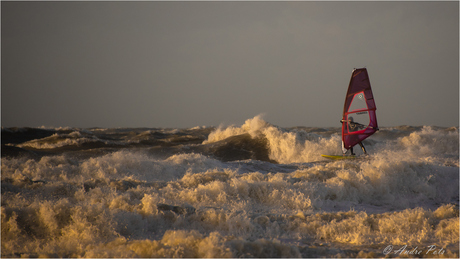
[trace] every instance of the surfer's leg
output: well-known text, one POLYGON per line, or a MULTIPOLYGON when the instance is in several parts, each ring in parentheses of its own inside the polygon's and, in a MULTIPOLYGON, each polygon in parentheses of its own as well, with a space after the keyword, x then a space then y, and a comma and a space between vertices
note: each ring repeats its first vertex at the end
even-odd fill
POLYGON ((350 148, 351 155, 355 156, 353 155, 355 155, 353 151, 353 147, 350 148))
POLYGON ((359 146, 360 145, 362 149, 364 154, 367 155, 366 149, 365 148, 363 144, 361 143, 363 142, 359 142, 359 146))

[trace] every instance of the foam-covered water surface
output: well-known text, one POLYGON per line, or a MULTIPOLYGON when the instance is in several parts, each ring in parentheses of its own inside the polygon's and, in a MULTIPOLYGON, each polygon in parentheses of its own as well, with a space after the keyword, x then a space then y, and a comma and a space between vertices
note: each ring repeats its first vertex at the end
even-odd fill
POLYGON ((340 154, 340 128, 283 128, 270 124, 257 115, 240 126, 215 127, 197 127, 189 129, 148 129, 2 128, 2 163, 1 256, 6 257, 325 257, 339 257, 432 256, 459 257, 459 127, 447 128, 425 126, 417 127, 385 127, 364 142, 370 156, 352 160, 333 161, 322 158, 320 154, 340 154))

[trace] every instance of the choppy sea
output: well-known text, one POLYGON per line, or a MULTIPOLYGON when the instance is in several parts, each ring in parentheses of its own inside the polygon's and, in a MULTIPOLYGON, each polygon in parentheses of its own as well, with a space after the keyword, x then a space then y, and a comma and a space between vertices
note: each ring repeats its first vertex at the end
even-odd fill
POLYGON ((321 158, 320 154, 341 154, 340 128, 322 128, 302 127, 284 128, 271 124, 257 116, 246 121, 244 125, 182 129, 150 128, 2 128, 1 187, 1 257, 292 257, 459 257, 459 127, 409 126, 385 127, 363 142, 370 155, 353 160, 334 161, 321 158))

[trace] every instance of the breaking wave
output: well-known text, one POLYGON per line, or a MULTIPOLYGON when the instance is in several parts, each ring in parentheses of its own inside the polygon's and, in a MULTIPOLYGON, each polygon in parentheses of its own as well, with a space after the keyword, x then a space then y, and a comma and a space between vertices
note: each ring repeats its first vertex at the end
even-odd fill
POLYGON ((337 133, 325 138, 315 133, 310 133, 300 130, 289 131, 272 125, 263 120, 259 114, 258 116, 248 120, 240 127, 231 126, 226 128, 219 128, 212 132, 203 144, 219 141, 234 136, 248 134, 254 139, 262 139, 267 142, 267 146, 269 150, 269 158, 280 163, 289 163, 318 161, 318 154, 338 153, 340 146, 340 137, 337 133))

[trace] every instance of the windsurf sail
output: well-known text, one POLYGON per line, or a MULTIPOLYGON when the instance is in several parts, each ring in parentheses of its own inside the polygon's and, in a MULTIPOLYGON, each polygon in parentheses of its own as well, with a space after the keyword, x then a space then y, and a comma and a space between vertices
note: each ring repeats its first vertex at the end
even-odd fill
POLYGON ((348 89, 345 100, 342 121, 342 133, 343 147, 347 150, 375 133, 378 129, 376 114, 376 107, 372 92, 368 74, 366 68, 362 68, 353 70, 348 89))

